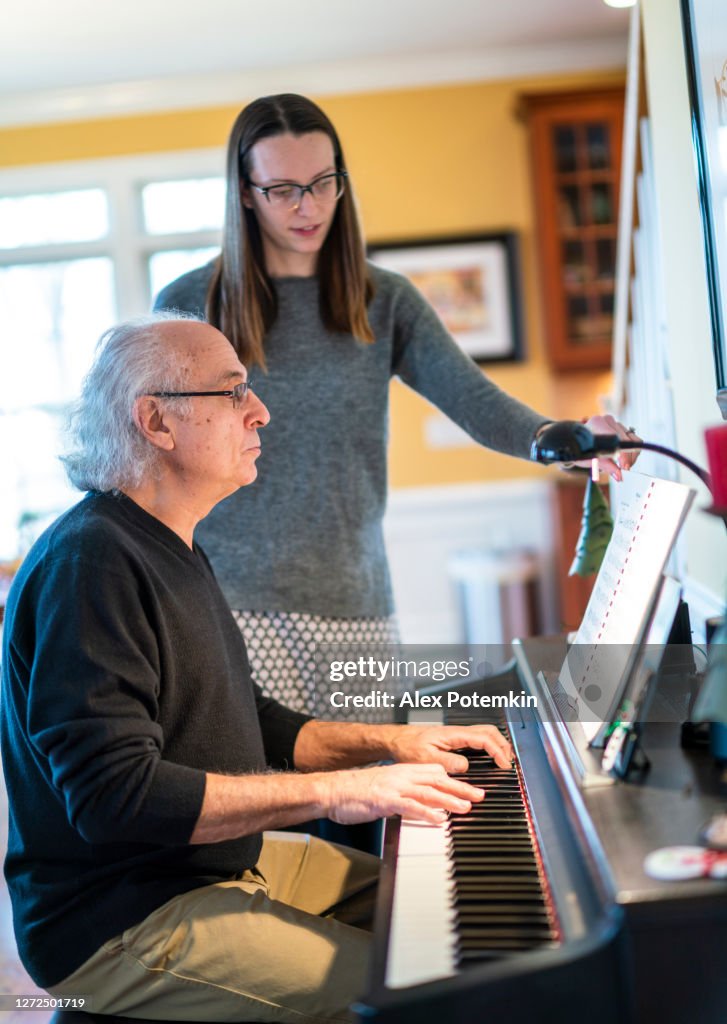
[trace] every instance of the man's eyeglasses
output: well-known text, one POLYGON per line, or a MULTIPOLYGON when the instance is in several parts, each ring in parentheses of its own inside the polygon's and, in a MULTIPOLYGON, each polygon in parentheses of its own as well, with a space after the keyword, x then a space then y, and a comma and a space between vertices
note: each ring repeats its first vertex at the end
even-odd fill
POLYGON ((272 206, 285 209, 296 209, 300 206, 304 193, 309 192, 315 200, 321 203, 329 203, 338 199, 343 193, 347 176, 347 171, 340 171, 319 177, 307 185, 288 183, 269 186, 260 186, 251 181, 249 183, 254 189, 263 195, 272 206))
POLYGON ((245 381, 239 383, 229 390, 197 391, 174 392, 168 391, 156 392, 150 393, 152 397, 169 398, 200 397, 214 396, 227 397, 231 397, 233 408, 240 408, 243 404, 251 387, 251 381, 245 381))

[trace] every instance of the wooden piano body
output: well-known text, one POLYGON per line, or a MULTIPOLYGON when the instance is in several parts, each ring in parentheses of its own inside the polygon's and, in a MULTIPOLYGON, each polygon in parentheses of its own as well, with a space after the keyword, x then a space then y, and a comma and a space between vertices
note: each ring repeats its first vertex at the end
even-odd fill
MULTIPOLYGON (((402 895, 412 860, 399 855, 400 834, 407 826, 392 820, 387 825, 370 988, 356 1009, 361 1019, 402 1024, 446 1021, 450 1024, 490 1020, 495 1013, 510 1024, 556 1021, 560 1024, 686 1024, 725 1024, 727 1020, 727 882, 710 879, 670 882, 652 880, 642 871, 645 854, 659 847, 696 844, 701 826, 725 804, 717 769, 708 753, 681 750, 678 723, 647 724, 643 742, 651 763, 650 771, 624 782, 582 789, 536 711, 507 711, 507 725, 514 747, 537 855, 557 918, 558 940, 466 965, 419 970, 417 948, 423 935, 432 947, 431 925, 418 909, 430 900, 433 886, 422 882, 405 904, 402 895), (416 980, 407 982, 408 968, 416 980)), ((566 651, 562 638, 537 638, 516 643, 517 674, 497 684, 504 690, 534 690, 538 670, 558 672, 566 651)), ((492 693, 492 680, 464 683, 471 692, 492 693)), ((484 720, 473 711, 465 721, 484 720)))

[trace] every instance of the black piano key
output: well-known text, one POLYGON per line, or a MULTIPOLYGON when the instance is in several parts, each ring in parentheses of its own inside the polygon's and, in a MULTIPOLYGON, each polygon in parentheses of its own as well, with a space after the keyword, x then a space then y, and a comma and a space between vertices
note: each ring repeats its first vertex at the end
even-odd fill
POLYGON ((513 885, 496 886, 485 882, 480 884, 463 887, 457 886, 456 890, 453 895, 453 903, 465 906, 475 904, 484 892, 494 901, 500 903, 509 900, 516 900, 524 904, 528 902, 546 905, 540 887, 519 888, 513 885))
POLYGON ((521 862, 530 861, 531 848, 529 844, 524 844, 515 840, 511 841, 505 840, 495 836, 489 843, 481 842, 472 842, 466 841, 452 844, 457 860, 480 856, 485 856, 489 859, 498 856, 505 857, 510 861, 521 862))
MULTIPOLYGON (((501 952, 478 950, 461 950, 458 954, 459 965, 462 969, 501 959, 503 954, 501 952)), ((514 952, 524 952, 527 950, 519 949, 514 952)))
POLYGON ((552 941, 552 934, 549 926, 530 929, 523 927, 496 927, 488 928, 479 926, 470 928, 463 928, 457 944, 458 954, 461 950, 500 949, 511 948, 515 943, 526 949, 531 949, 548 942, 552 941))
POLYGON ((485 929, 472 929, 470 934, 459 937, 458 950, 470 950, 475 951, 485 949, 490 950, 498 948, 505 950, 516 948, 526 950, 552 941, 549 930, 543 930, 542 934, 535 938, 516 929, 494 929, 490 932, 485 929))
POLYGON ((473 903, 458 905, 458 918, 464 924, 472 924, 477 920, 490 921, 505 915, 513 915, 525 924, 534 921, 542 923, 543 919, 551 919, 548 910, 544 903, 520 901, 503 901, 502 903, 493 905, 485 904, 478 906, 473 903))
POLYGON ((456 859, 453 875, 460 865, 465 869, 470 869, 474 863, 492 868, 499 864, 508 872, 519 867, 527 867, 537 871, 537 867, 534 868, 528 855, 530 851, 521 847, 498 844, 489 850, 485 848, 466 848, 453 847, 453 852, 456 859))
POLYGON ((467 879, 457 885, 457 891, 453 901, 465 903, 477 899, 480 893, 488 892, 493 900, 514 899, 525 900, 542 899, 542 892, 539 884, 529 884, 522 887, 511 882, 504 884, 485 882, 477 882, 471 885, 467 879))
MULTIPOLYGON (((535 948, 532 944, 524 941, 514 941, 507 943, 503 942, 501 950, 497 951, 473 948, 466 948, 458 951, 458 958, 460 967, 464 968, 499 959, 504 955, 510 955, 516 953, 525 953, 535 948)), ((552 942, 539 943, 537 948, 546 948, 551 947, 556 944, 552 942)))
POLYGON ((469 771, 456 777, 485 788, 485 799, 466 814, 451 814, 448 824, 451 846, 450 876, 453 886, 452 906, 454 911, 459 966, 463 968, 489 960, 555 944, 557 932, 542 876, 525 800, 516 768, 500 769, 486 753, 463 751, 469 762, 469 771))
POLYGON ((545 929, 550 937, 550 923, 549 916, 544 908, 538 911, 532 909, 528 911, 527 919, 524 918, 521 908, 516 907, 507 912, 507 906, 497 913, 493 911, 484 912, 480 909, 470 911, 469 913, 460 911, 459 919, 463 934, 470 928, 474 926, 491 927, 498 925, 508 925, 531 931, 545 929))

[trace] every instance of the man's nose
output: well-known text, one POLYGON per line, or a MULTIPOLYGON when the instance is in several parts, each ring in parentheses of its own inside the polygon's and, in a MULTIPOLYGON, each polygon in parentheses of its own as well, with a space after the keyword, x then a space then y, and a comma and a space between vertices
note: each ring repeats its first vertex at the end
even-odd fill
POLYGON ((254 428, 264 427, 270 420, 270 415, 266 406, 252 389, 248 390, 247 400, 244 409, 244 413, 247 427, 254 428))

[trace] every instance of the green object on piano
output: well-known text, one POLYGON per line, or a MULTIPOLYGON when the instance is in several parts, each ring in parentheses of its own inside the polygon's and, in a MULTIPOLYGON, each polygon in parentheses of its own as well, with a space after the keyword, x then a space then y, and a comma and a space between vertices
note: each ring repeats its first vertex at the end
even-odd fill
POLYGON ((589 576, 598 572, 613 532, 613 521, 609 507, 600 488, 589 475, 584 497, 581 530, 576 547, 575 557, 569 571, 569 575, 589 576))

